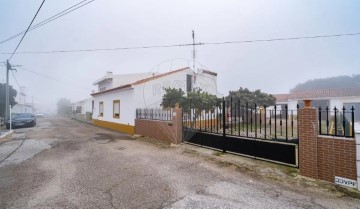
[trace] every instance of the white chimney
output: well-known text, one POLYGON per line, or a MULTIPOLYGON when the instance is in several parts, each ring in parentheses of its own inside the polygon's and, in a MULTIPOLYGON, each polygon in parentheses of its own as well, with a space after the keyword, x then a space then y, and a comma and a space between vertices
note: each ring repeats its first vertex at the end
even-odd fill
POLYGON ((106 74, 106 76, 112 76, 113 74, 113 72, 109 71, 107 71, 106 74))

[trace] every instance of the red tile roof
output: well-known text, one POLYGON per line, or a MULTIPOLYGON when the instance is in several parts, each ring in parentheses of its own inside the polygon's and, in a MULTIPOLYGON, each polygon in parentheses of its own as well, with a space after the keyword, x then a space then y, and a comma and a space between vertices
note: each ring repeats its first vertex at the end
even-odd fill
POLYGON ((357 87, 353 88, 348 88, 328 89, 322 89, 303 91, 295 92, 291 94, 289 98, 292 99, 302 99, 311 98, 309 99, 316 98, 320 98, 339 97, 349 97, 360 96, 360 87, 357 87))
POLYGON ((272 95, 276 98, 276 102, 287 102, 289 98, 289 95, 291 94, 274 94, 272 95))
POLYGON ((288 94, 277 94, 273 95, 277 98, 277 102, 283 102, 288 100, 289 99, 319 99, 323 98, 344 97, 360 97, 360 87, 355 87, 353 88, 344 88, 324 89, 318 89, 302 91, 299 91, 288 94))

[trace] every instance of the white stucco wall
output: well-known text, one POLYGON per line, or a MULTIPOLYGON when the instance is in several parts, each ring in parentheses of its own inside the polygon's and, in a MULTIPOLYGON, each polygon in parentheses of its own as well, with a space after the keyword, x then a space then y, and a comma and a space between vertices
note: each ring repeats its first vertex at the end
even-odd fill
POLYGON ((151 77, 158 74, 159 73, 153 73, 147 72, 149 73, 136 73, 132 74, 116 75, 113 78, 113 87, 123 86, 124 85, 133 83, 139 80, 151 77))
POLYGON ((92 112, 92 104, 93 98, 89 98, 89 99, 84 100, 80 102, 81 110, 81 114, 86 114, 86 112, 92 112))
POLYGON ((14 113, 25 113, 25 105, 23 104, 17 103, 19 104, 14 105, 11 110, 13 114, 14 113))
POLYGON ((134 91, 135 97, 134 95, 135 103, 138 108, 159 108, 164 94, 165 93, 164 88, 171 88, 182 89, 186 94, 186 74, 192 74, 193 76, 193 72, 189 69, 175 73, 156 79, 149 81, 145 83, 134 86, 134 91))
POLYGON ((357 188, 360 192, 360 123, 355 123, 355 128, 354 126, 355 133, 356 149, 356 159, 357 175, 357 188))
MULTIPOLYGON (((142 108, 146 107, 149 108, 159 108, 164 94, 165 93, 164 88, 171 88, 182 89, 186 95, 187 83, 187 74, 194 76, 193 77, 192 83, 194 80, 195 73, 190 69, 188 69, 175 73, 135 86, 135 91, 134 91, 137 107, 142 108)), ((214 95, 218 95, 217 92, 217 77, 208 74, 200 75, 196 75, 195 84, 193 83, 193 88, 194 87, 200 87, 203 91, 214 95)))
POLYGON ((207 73, 202 73, 202 72, 196 76, 195 84, 195 87, 198 87, 204 91, 216 96, 221 97, 217 90, 217 76, 211 75, 207 73))
POLYGON ((331 98, 330 100, 330 104, 331 108, 334 108, 336 105, 336 107, 341 109, 343 107, 344 103, 360 103, 360 97, 343 97, 341 98, 331 98))
POLYGON ((297 110, 297 106, 298 102, 297 100, 289 100, 288 105, 288 109, 291 110, 297 110))
POLYGON ((121 90, 98 95, 94 96, 94 107, 92 119, 100 120, 124 124, 134 125, 135 119, 135 115, 136 105, 133 98, 134 93, 134 89, 125 89, 121 90), (113 118, 113 100, 120 100, 120 118, 113 118), (99 116, 99 102, 103 102, 104 107, 104 111, 103 116, 99 116))
POLYGON ((113 88, 113 83, 112 79, 107 79, 98 83, 98 90, 100 93, 101 89, 106 90, 113 88))

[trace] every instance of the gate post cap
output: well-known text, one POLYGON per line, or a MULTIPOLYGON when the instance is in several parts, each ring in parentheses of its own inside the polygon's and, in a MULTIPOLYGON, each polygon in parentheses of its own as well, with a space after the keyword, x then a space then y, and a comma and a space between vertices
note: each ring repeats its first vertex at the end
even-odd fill
POLYGON ((313 100, 309 99, 305 99, 303 100, 305 104, 304 108, 311 108, 311 101, 313 100))

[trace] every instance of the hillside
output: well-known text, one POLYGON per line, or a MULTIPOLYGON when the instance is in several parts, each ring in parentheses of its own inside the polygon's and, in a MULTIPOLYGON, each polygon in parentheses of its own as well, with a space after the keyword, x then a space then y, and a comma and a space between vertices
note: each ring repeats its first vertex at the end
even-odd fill
POLYGON ((314 89, 318 89, 339 88, 347 88, 360 87, 360 74, 356 75, 348 76, 341 76, 326 78, 308 80, 307 82, 297 84, 294 88, 290 90, 291 93, 300 91, 304 91, 314 89))

